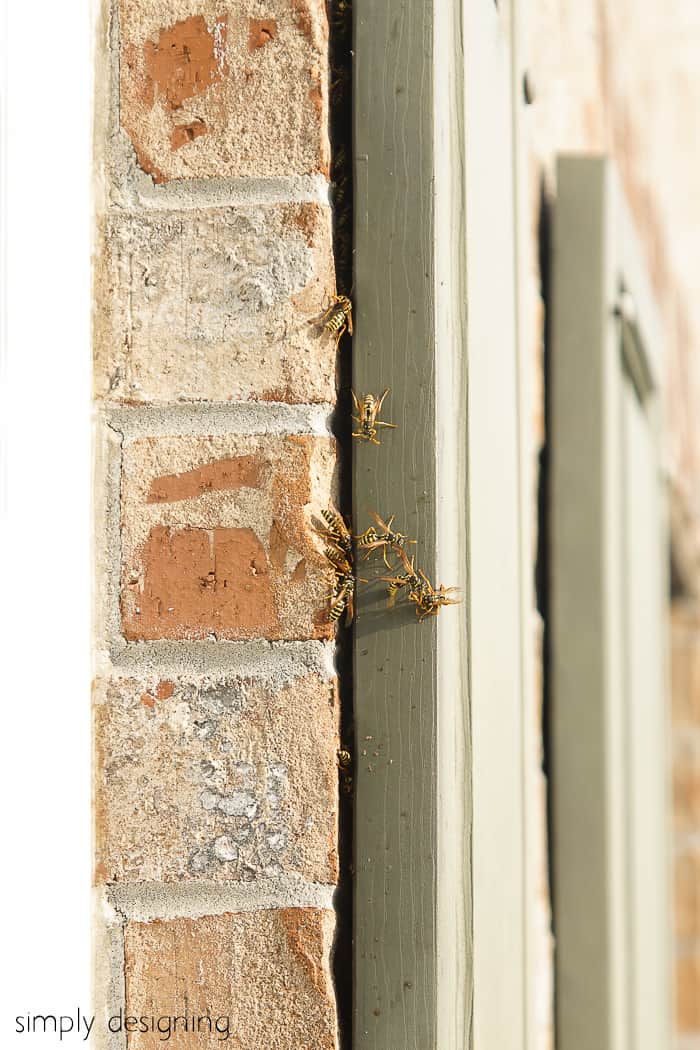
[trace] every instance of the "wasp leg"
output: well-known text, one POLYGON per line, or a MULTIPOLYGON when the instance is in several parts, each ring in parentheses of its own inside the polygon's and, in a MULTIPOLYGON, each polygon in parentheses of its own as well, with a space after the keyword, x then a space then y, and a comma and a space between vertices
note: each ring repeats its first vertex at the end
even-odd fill
POLYGON ((384 544, 382 555, 385 564, 388 569, 392 567, 387 559, 387 544, 384 544))
POLYGON ((377 426, 389 428, 394 428, 392 429, 398 428, 398 425, 394 424, 387 423, 379 420, 374 420, 374 426, 377 426))
POLYGON ((347 329, 348 328, 347 324, 343 324, 339 330, 336 337, 335 346, 336 351, 338 351, 339 347, 340 340, 347 329))

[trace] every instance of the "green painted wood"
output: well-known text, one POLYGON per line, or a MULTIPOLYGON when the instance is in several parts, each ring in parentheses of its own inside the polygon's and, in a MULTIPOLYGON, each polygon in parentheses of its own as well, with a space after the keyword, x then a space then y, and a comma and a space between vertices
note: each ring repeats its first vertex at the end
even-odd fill
POLYGON ((622 383, 622 440, 626 483, 624 493, 625 561, 626 717, 628 798, 627 826, 629 885, 627 900, 630 934, 630 1018, 631 1046, 636 1050, 653 1050, 670 1045, 671 1021, 670 985, 670 932, 672 911, 667 867, 670 859, 669 712, 665 682, 665 621, 669 590, 666 568, 668 557, 662 508, 662 484, 653 405, 646 399, 642 404, 632 383, 628 378, 622 383))
POLYGON ((670 913, 666 874, 668 860, 664 659, 664 564, 667 559, 657 419, 661 342, 655 309, 620 189, 609 162, 601 157, 567 157, 559 159, 555 243, 552 381, 552 625, 552 787, 558 1046, 563 1050, 636 1050, 670 1046, 668 936, 670 913))
MULTIPOLYGON (((355 32, 355 286, 354 389, 359 394, 391 388, 382 416, 399 427, 381 433, 381 447, 354 441, 354 523, 358 532, 369 524, 368 512, 396 516, 395 526, 417 540, 416 561, 431 579, 435 570, 435 374, 432 65, 433 4, 428 0, 355 0, 355 32)), ((412 607, 388 610, 382 585, 360 586, 355 633, 354 685, 356 745, 355 924, 355 984, 354 1045, 369 1050, 437 1050, 436 870, 437 860, 437 624, 433 618, 419 625, 412 607)))
POLYGON ((515 143, 511 7, 435 0, 355 0, 355 288, 354 388, 358 394, 391 388, 383 416, 400 427, 381 435, 381 448, 354 442, 354 528, 363 530, 373 509, 417 540, 416 561, 434 581, 461 587, 462 603, 419 625, 412 609, 388 611, 381 586, 360 586, 354 657, 354 697, 356 726, 354 1047, 375 1050, 464 1050, 475 1045, 520 1050, 527 1045, 526 812, 531 794, 523 789, 523 698, 529 671, 523 645, 531 643, 530 540, 523 524, 530 460, 520 441, 519 405, 527 403, 518 348, 515 143))
POLYGON ((554 249, 556 264, 554 273, 551 454, 552 488, 552 761, 555 926, 557 941, 557 1028, 563 1050, 611 1047, 611 959, 608 949, 609 891, 608 837, 606 815, 609 806, 606 675, 601 654, 606 651, 606 585, 600 519, 604 490, 604 363, 607 303, 614 302, 614 283, 602 270, 607 237, 602 163, 595 159, 582 168, 560 163, 554 249))

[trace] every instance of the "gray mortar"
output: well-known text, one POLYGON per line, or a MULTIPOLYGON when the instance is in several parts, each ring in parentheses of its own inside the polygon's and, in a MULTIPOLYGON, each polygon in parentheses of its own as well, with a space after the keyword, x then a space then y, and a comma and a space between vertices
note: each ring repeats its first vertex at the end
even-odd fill
POLYGON ((116 678, 127 678, 135 674, 208 674, 218 672, 229 672, 239 679, 253 678, 279 688, 294 678, 315 674, 329 680, 335 677, 334 643, 317 641, 271 642, 260 640, 247 642, 203 642, 165 641, 127 643, 113 656, 114 664, 111 675, 116 678))
POLYGON ((259 879, 253 882, 224 884, 207 882, 170 883, 142 883, 106 887, 107 901, 125 921, 149 922, 159 919, 192 918, 236 912, 264 909, 308 908, 332 909, 335 886, 308 882, 299 876, 286 875, 277 878, 259 879))
POLYGON ((117 912, 108 900, 104 890, 95 890, 93 895, 94 963, 93 972, 95 1024, 91 1036, 90 1045, 97 1050, 127 1050, 126 1032, 109 1032, 108 1019, 126 1008, 124 961, 124 915, 117 912))
POLYGON ((290 404, 278 402, 254 402, 217 404, 203 402, 198 404, 155 406, 128 406, 116 408, 105 406, 98 411, 105 424, 128 441, 141 437, 191 435, 273 435, 304 434, 315 436, 331 437, 330 418, 334 405, 290 404))
MULTIPOLYGON (((135 158, 130 166, 129 188, 132 193, 124 193, 119 207, 139 205, 147 210, 162 209, 199 209, 232 206, 272 205, 294 203, 330 204, 330 186, 324 175, 315 175, 257 178, 245 177, 211 180, 173 180, 164 184, 155 184, 150 177, 137 168, 135 158)), ((131 143, 124 143, 125 135, 120 131, 120 148, 134 153, 131 143)))
POLYGON ((101 650, 115 640, 121 639, 121 621, 119 603, 121 564, 120 508, 121 504, 121 457, 122 435, 109 426, 98 426, 95 441, 95 475, 96 479, 95 530, 95 563, 96 585, 94 595, 94 619, 95 645, 99 667, 101 650))

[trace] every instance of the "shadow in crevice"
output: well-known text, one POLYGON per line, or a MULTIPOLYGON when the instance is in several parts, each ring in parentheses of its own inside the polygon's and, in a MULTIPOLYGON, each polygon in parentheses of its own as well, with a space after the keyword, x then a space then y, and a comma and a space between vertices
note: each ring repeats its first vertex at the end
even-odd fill
MULTIPOLYGON (((337 293, 351 295, 353 281, 352 64, 353 25, 351 0, 327 0, 329 28, 330 90, 331 197, 333 209, 333 241, 337 293)), ((352 1020, 353 968, 353 869, 354 815, 352 784, 352 768, 339 770, 339 825, 338 829, 339 879, 335 897, 336 929, 332 965, 338 1015, 340 1050, 351 1050, 353 1043, 352 1020)), ((340 341, 336 373, 337 401, 331 420, 332 430, 338 442, 339 461, 338 476, 338 506, 346 521, 351 521, 352 501, 352 476, 351 393, 352 373, 351 340, 346 333, 340 341)), ((339 627, 336 648, 336 665, 339 692, 341 749, 355 756, 353 690, 353 661, 354 625, 339 627)))
POLYGON ((552 934, 557 934, 554 925, 554 871, 555 857, 551 781, 552 765, 551 706, 552 702, 550 664, 551 655, 550 604, 551 579, 550 480, 551 388, 552 355, 551 350, 552 256, 552 219, 553 205, 542 179, 540 186, 538 232, 538 257, 540 280, 540 293, 543 306, 543 355, 542 359, 543 385, 544 438, 539 457, 537 505, 538 528, 535 579, 537 609, 541 617, 543 626, 542 655, 542 736, 543 758, 542 767, 546 782, 547 859, 552 921, 552 934))

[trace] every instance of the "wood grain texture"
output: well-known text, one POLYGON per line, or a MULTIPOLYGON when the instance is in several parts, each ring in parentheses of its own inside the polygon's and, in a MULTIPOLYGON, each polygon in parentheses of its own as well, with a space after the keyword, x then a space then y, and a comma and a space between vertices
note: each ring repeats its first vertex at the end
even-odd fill
MULTIPOLYGON (((435 569, 435 368, 434 343, 432 46, 433 4, 424 0, 356 0, 355 11, 355 291, 354 388, 358 394, 391 388, 382 416, 399 427, 381 434, 382 447, 354 442, 354 505, 356 529, 364 529, 369 511, 396 516, 395 526, 417 540, 416 561, 431 579, 435 569)), ((436 842, 437 838, 436 767, 436 620, 418 623, 412 606, 388 610, 382 584, 360 588, 355 642, 356 782, 355 989, 354 1044, 366 1050, 435 1050, 436 1046, 436 842)))
POLYGON ((357 394, 391 388, 384 417, 400 427, 383 435, 381 448, 354 444, 355 528, 364 529, 368 510, 397 515, 396 526, 418 540, 416 560, 431 579, 460 587, 463 603, 420 625, 411 609, 388 611, 378 586, 360 590, 354 668, 357 755, 354 1046, 366 1050, 465 1050, 473 1045, 520 1050, 527 1044, 524 996, 526 985, 523 753, 524 639, 531 593, 524 581, 530 572, 523 492, 529 491, 520 444, 517 280, 512 66, 510 8, 484 3, 355 0, 355 298, 354 383, 357 394))

